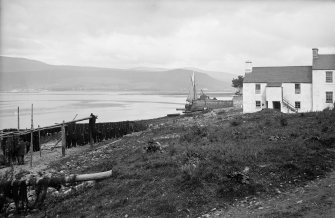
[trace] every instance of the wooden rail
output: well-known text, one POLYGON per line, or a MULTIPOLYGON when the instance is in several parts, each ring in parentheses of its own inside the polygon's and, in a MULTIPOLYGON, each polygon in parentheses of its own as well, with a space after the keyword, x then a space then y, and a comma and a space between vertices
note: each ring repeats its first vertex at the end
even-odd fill
MULTIPOLYGON (((64 125, 65 125, 73 123, 82 121, 87 120, 93 118, 90 116, 88 117, 87 117, 75 120, 69 121, 62 123, 48 126, 44 127, 35 128, 33 131, 34 132, 40 131, 42 130, 54 128, 58 127, 62 127, 64 123, 64 125)), ((28 130, 29 129, 22 131, 21 131, 3 132, 0 136, 1 137, 8 137, 10 135, 22 135, 28 133, 32 132, 31 131, 30 129, 28 130)))

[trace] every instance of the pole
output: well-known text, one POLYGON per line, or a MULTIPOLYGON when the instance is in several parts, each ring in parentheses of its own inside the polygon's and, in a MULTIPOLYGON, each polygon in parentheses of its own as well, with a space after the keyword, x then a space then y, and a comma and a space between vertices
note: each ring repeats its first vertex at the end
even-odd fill
POLYGON ((30 150, 30 157, 31 155, 30 162, 30 166, 32 169, 32 167, 33 151, 32 153, 33 149, 33 105, 32 103, 31 112, 31 135, 30 150))
POLYGON ((40 151, 40 158, 41 156, 41 152, 42 148, 41 150, 40 136, 40 128, 39 130, 40 126, 38 124, 38 140, 39 146, 38 144, 40 151))
MULTIPOLYGON (((2 148, 2 143, 3 137, 2 136, 3 130, 0 130, 0 148, 2 148)), ((4 156, 5 152, 3 149, 3 152, 2 150, 4 156)))
MULTIPOLYGON (((93 138, 92 129, 89 130, 89 135, 90 139, 89 140, 91 150, 93 147, 93 138)), ((89 128, 90 128, 90 127, 89 126, 89 128)))
POLYGON ((18 131, 20 131, 20 115, 19 106, 18 109, 18 131))
POLYGON ((63 121, 62 128, 62 155, 64 158, 65 154, 66 142, 66 137, 65 133, 66 135, 65 130, 65 121, 63 121))
POLYGON ((194 73, 193 71, 193 96, 194 94, 193 99, 196 100, 196 85, 194 73))

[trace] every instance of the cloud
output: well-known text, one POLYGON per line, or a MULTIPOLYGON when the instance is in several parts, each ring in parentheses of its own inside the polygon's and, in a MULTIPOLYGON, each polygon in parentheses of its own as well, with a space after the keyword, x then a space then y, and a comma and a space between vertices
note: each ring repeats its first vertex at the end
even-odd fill
POLYGON ((245 59, 251 59, 257 65, 311 65, 311 47, 319 47, 320 53, 335 52, 335 24, 335 1, 320 2, 316 1, 211 1, 158 1, 148 0, 144 1, 126 0, 109 1, 105 0, 97 1, 71 0, 48 1, 44 0, 17 1, 2 0, 1 46, 1 55, 30 57, 55 64, 90 65, 108 67, 120 67, 124 68, 140 66, 165 67, 179 67, 190 66, 212 70, 229 71, 235 73, 243 73, 245 59))

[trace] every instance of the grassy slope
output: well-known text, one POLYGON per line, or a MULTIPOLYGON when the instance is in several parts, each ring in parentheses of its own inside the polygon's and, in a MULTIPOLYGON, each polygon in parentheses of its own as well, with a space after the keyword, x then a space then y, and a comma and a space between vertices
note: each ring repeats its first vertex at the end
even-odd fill
POLYGON ((213 208, 224 208, 237 200, 248 196, 269 197, 277 194, 278 190, 283 191, 292 189, 303 185, 307 182, 321 176, 332 170, 335 162, 335 111, 328 111, 316 113, 285 115, 271 111, 263 111, 255 114, 239 115, 228 115, 224 113, 214 116, 207 114, 202 114, 192 117, 158 119, 147 122, 154 123, 154 127, 136 136, 125 137, 116 143, 99 146, 92 152, 69 157, 61 162, 56 163, 51 167, 71 173, 81 173, 96 172, 113 169, 114 173, 112 178, 99 182, 94 188, 63 198, 48 198, 47 207, 47 214, 54 218, 58 214, 62 217, 121 217, 127 214, 131 217, 184 217, 188 215, 194 217, 213 208), (227 176, 237 171, 242 171, 245 167, 249 167, 250 182, 246 184, 227 176), (143 148, 151 138, 160 142, 164 147, 162 152, 145 153, 143 148))

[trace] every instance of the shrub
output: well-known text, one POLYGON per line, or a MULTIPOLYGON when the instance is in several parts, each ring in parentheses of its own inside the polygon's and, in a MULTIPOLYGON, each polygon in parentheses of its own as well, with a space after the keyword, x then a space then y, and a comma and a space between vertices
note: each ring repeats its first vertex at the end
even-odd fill
POLYGON ((268 117, 265 121, 265 125, 268 126, 269 126, 273 123, 272 122, 268 117))
POLYGON ((200 187, 202 186, 201 177, 201 173, 199 168, 200 164, 200 159, 196 157, 190 157, 186 163, 181 166, 181 173, 182 171, 181 177, 182 181, 181 181, 183 185, 188 187, 191 188, 195 188, 200 187))
POLYGON ((237 126, 241 124, 241 120, 237 119, 233 119, 235 120, 230 121, 230 125, 233 126, 237 126))
POLYGON ((281 116, 280 121, 281 126, 287 126, 288 125, 288 121, 287 118, 283 117, 282 118, 281 116))
POLYGON ((206 137, 208 134, 208 129, 205 127, 201 127, 197 125, 194 126, 188 130, 186 134, 182 135, 180 139, 182 141, 188 142, 197 141, 201 138, 206 137))
POLYGON ((222 110, 216 113, 219 115, 223 115, 226 114, 226 111, 224 110, 222 110))

